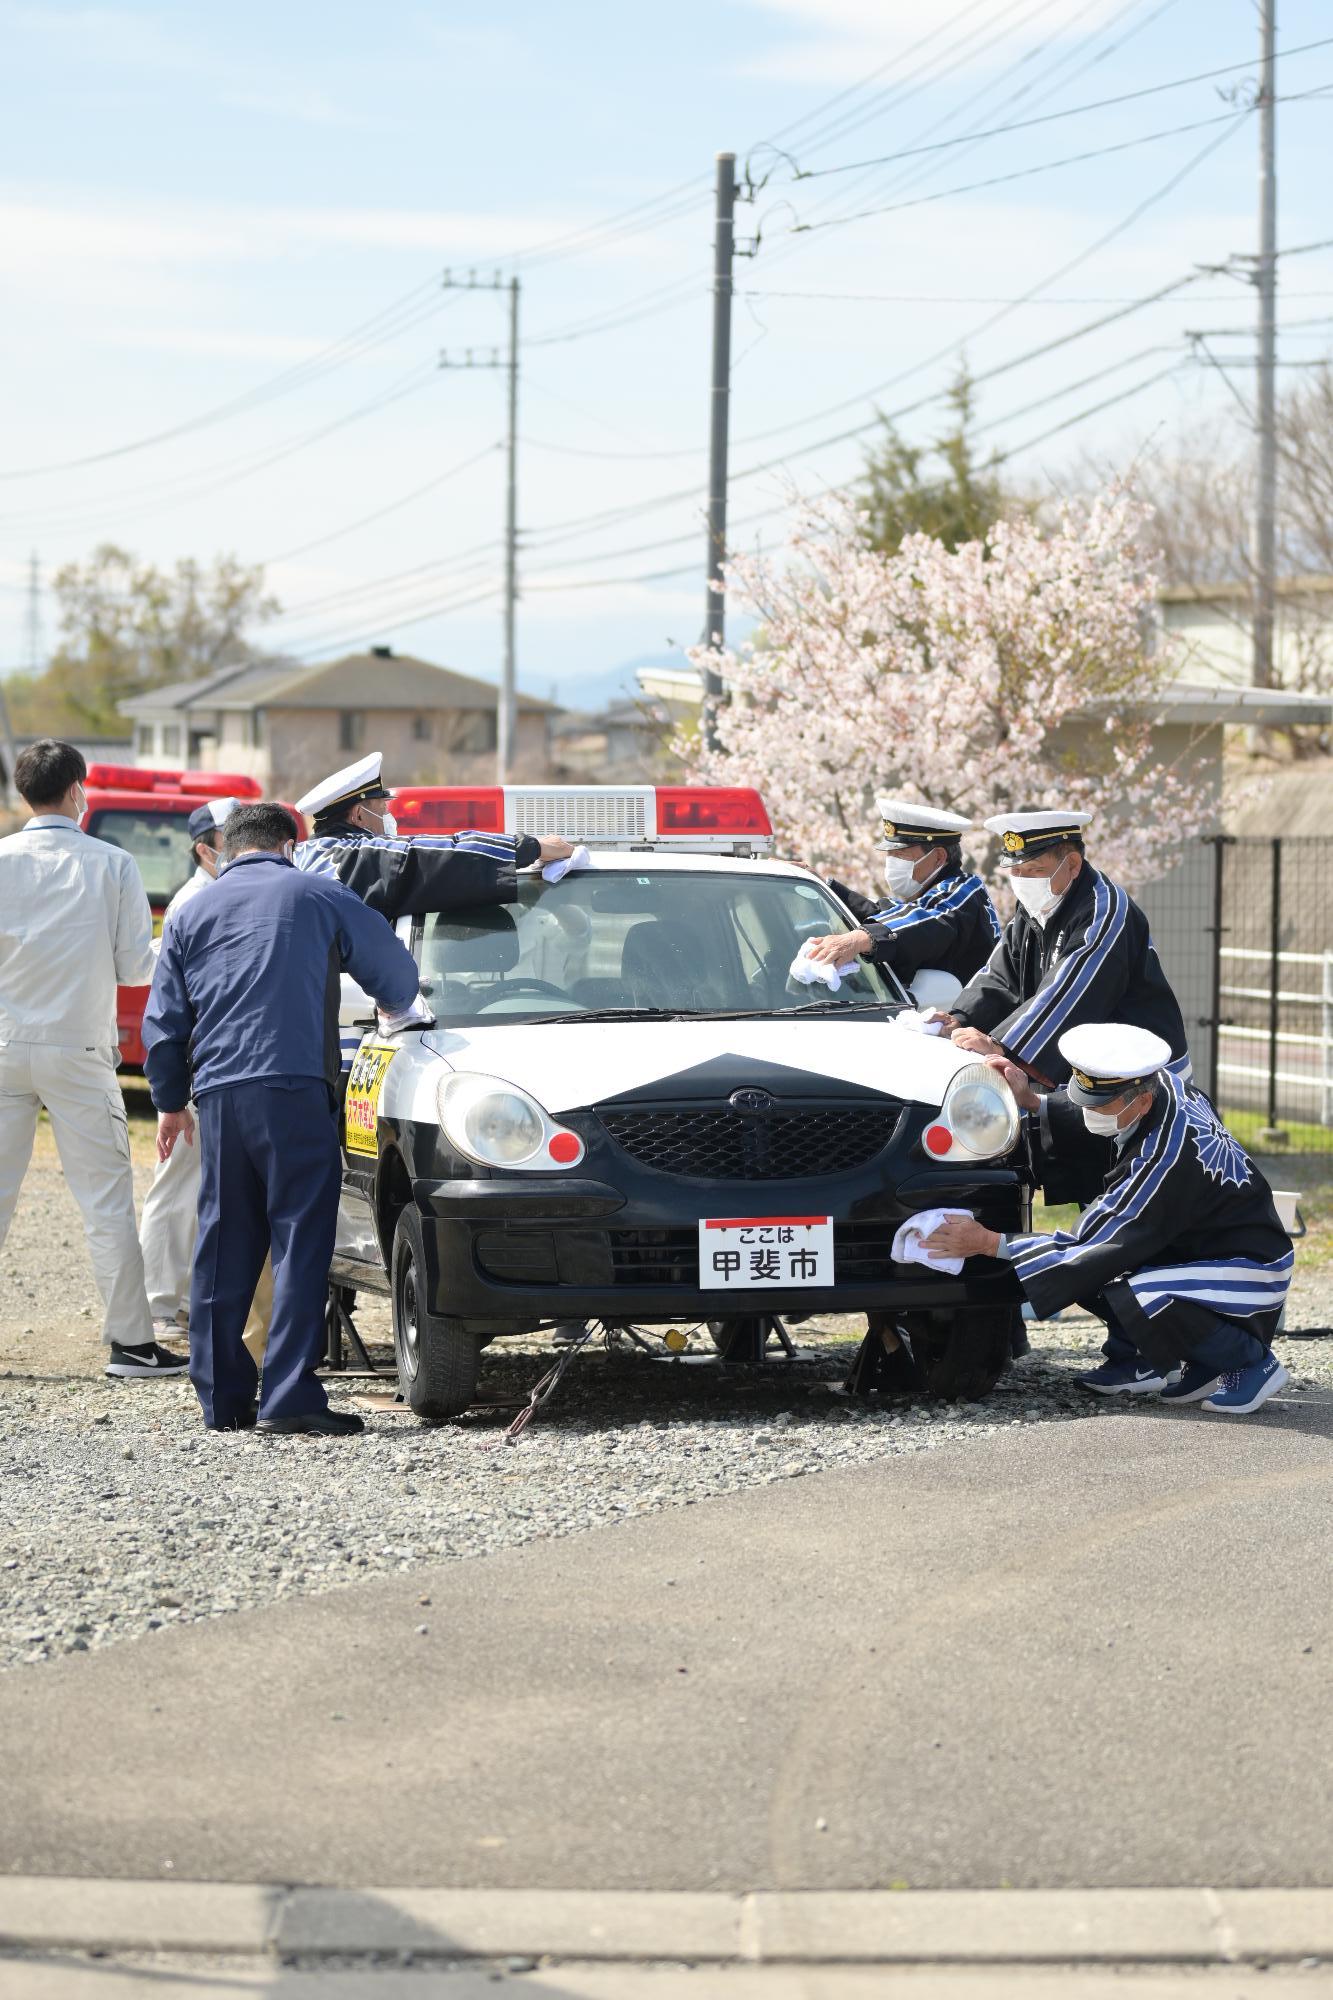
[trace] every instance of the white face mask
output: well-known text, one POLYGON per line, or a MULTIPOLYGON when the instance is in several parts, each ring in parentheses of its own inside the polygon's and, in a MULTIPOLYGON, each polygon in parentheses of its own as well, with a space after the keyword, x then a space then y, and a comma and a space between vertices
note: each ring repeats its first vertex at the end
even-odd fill
POLYGON ((914 870, 917 864, 908 858, 889 852, 884 859, 884 877, 891 894, 900 900, 910 901, 919 896, 924 885, 915 879, 914 870))
POLYGON ((1099 1136, 1113 1136, 1119 1133, 1119 1114, 1084 1107, 1082 1113, 1083 1121, 1089 1133, 1099 1136))
POLYGON ((1051 890, 1052 877, 1011 875, 1010 882, 1018 901, 1036 921, 1043 925, 1059 904, 1063 893, 1051 890))
POLYGON ((386 811, 383 816, 383 834, 390 838, 396 838, 398 830, 396 819, 392 813, 386 811))
POLYGON ((88 810, 88 803, 86 791, 81 783, 78 787, 75 816, 80 823, 86 815, 88 810))

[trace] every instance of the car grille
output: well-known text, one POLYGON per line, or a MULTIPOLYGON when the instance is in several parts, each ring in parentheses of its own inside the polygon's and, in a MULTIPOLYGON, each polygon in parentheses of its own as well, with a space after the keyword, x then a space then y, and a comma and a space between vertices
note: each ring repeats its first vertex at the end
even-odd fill
POLYGON ((599 1114, 606 1133, 631 1157, 660 1173, 716 1180, 758 1180, 807 1179, 856 1169, 868 1163, 890 1142, 900 1117, 901 1106, 889 1105, 781 1109, 761 1116, 745 1116, 733 1110, 676 1111, 609 1109, 599 1114))
MULTIPOLYGON (((698 1287, 698 1241, 696 1229, 613 1229, 607 1232, 614 1284, 629 1287, 698 1287)), ((889 1221, 835 1223, 834 1236, 836 1281, 839 1285, 879 1282, 895 1275, 890 1253, 895 1225, 889 1221)), ((754 1309, 762 1310, 762 1292, 747 1295, 758 1302, 754 1309)))

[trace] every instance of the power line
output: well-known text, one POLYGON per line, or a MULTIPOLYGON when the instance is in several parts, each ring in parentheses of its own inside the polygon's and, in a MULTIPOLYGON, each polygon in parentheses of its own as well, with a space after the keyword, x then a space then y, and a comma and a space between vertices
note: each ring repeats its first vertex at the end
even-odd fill
MULTIPOLYGON (((1032 293, 1019 296, 896 294, 803 290, 771 290, 759 288, 747 288, 737 296, 769 299, 906 304, 1018 305, 1036 303, 1042 307, 1108 305, 1134 302, 1129 295, 1074 295, 1036 298, 1032 293)), ((1284 298, 1304 300, 1333 298, 1333 291, 1320 290, 1308 292, 1284 292, 1284 298)), ((1195 295, 1194 303, 1235 303, 1235 293, 1195 295)), ((567 447, 549 446, 553 450, 567 447)))
MULTIPOLYGON (((897 202, 808 223, 795 223, 789 234, 807 234, 1009 184, 1063 168, 1123 153, 1143 145, 1233 122, 1235 113, 1229 111, 1212 117, 1175 126, 1057 159, 897 202)), ((1306 92, 1289 94, 1275 101, 1290 102, 1323 94, 1331 86, 1325 85, 1306 92)))
POLYGON ((361 528, 379 521, 439 488, 501 449, 501 441, 497 440, 428 481, 373 512, 292 549, 261 559, 261 566, 265 567, 293 559, 339 539, 361 528))
MULTIPOLYGON (((1093 111, 1110 108, 1254 67, 1252 57, 1246 60, 1060 110, 925 144, 907 147, 875 158, 811 169, 798 169, 794 177, 798 181, 817 179, 935 153, 962 144, 1029 129, 1093 111)), ((1292 56, 1333 45, 1333 36, 1293 47, 1281 54, 1292 56)))

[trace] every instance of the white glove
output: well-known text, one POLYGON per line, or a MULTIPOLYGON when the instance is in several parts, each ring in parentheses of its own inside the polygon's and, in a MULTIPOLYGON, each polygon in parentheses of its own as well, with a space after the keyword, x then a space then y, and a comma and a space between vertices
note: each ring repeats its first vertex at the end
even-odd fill
POLYGON ((859 966, 855 962, 838 968, 825 961, 813 960, 810 955, 816 940, 807 939, 802 945, 789 971, 789 979, 801 985, 824 984, 833 994, 838 992, 844 979, 857 977, 859 966))
POLYGON ((377 1008, 377 1018, 380 1032, 386 1035, 393 1035, 409 1027, 433 1025, 435 1018, 423 996, 418 994, 406 1009, 395 1011, 377 1008))
POLYGON ((571 856, 547 864, 541 871, 543 879, 549 883, 557 883, 568 873, 585 869, 590 865, 589 849, 584 845, 577 845, 571 856))
POLYGON ((944 1021, 927 1019, 928 1010, 905 1009, 893 1018, 895 1024, 911 1031, 931 1036, 941 1036, 945 1031, 944 1021))

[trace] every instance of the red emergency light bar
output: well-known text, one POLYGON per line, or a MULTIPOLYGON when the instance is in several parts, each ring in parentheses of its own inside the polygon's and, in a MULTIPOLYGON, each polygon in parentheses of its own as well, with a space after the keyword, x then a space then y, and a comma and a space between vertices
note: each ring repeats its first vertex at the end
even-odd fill
MULTIPOLYGON (((662 786, 654 787, 605 788, 608 793, 637 794, 645 803, 644 838, 665 839, 701 839, 772 838, 772 823, 758 790, 746 787, 662 786)), ((455 833, 470 830, 500 832, 521 830, 522 816, 508 812, 504 787, 410 787, 392 797, 391 807, 401 832, 455 833)), ((552 810, 564 792, 570 798, 570 832, 577 827, 582 802, 589 797, 588 787, 517 787, 509 803, 541 797, 552 810)))
POLYGON ((155 769, 95 763, 88 767, 86 785, 93 790, 133 793, 143 795, 155 792, 166 792, 201 798, 217 797, 262 798, 262 789, 254 778, 241 774, 155 769))

